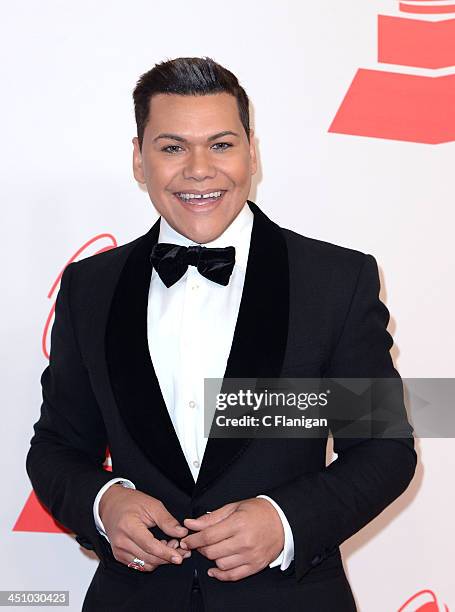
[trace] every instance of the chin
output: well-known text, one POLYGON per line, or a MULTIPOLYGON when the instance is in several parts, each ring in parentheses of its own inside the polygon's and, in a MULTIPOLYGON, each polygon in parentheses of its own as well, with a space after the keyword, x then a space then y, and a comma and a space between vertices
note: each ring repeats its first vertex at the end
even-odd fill
POLYGON ((223 224, 216 224, 216 226, 211 225, 207 227, 203 228, 189 228, 184 232, 189 238, 195 242, 202 243, 207 243, 212 241, 222 234, 225 228, 223 224))

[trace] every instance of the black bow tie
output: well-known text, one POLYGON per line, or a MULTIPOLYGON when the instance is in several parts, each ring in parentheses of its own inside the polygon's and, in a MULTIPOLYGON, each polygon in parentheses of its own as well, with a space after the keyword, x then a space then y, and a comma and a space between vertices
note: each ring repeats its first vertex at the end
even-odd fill
POLYGON ((169 287, 179 280, 185 273, 189 265, 196 266, 200 274, 212 281, 227 286, 235 263, 235 247, 231 246, 222 248, 206 247, 199 245, 193 245, 188 247, 167 243, 156 243, 152 249, 150 260, 164 284, 169 287))

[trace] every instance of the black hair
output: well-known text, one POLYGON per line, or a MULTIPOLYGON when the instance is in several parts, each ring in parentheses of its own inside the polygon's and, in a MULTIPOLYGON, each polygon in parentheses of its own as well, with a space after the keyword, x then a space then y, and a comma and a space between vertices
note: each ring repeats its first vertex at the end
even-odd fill
POLYGON ((249 98, 234 74, 208 57, 180 57, 156 64, 152 69, 142 75, 138 81, 133 93, 137 133, 140 149, 142 149, 143 136, 149 117, 149 107, 152 96, 158 94, 205 95, 225 92, 232 95, 236 98, 240 118, 248 139, 250 141, 249 126, 249 98))

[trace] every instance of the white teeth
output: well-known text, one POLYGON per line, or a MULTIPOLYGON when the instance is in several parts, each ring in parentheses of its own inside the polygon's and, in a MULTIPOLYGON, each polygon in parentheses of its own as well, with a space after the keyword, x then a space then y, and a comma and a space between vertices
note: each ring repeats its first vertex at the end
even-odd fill
POLYGON ((221 190, 216 192, 213 192, 208 194, 200 195, 202 194, 183 193, 179 193, 177 194, 180 198, 185 200, 196 199, 207 199, 209 198, 220 197, 222 194, 221 190))
POLYGON ((216 191, 218 192, 211 192, 213 193, 203 195, 202 198, 220 197, 221 195, 221 191, 216 191))

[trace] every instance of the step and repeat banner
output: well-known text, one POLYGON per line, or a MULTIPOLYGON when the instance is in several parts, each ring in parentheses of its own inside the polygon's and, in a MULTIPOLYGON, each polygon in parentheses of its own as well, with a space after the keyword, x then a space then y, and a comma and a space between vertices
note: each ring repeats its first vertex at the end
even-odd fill
MULTIPOLYGON (((454 266, 455 42, 455 4, 449 1, 341 0, 322 2, 255 0, 213 4, 207 0, 151 2, 31 0, 1 5, 1 166, 3 295, 1 305, 3 416, 0 590, 70 590, 70 610, 79 611, 98 559, 75 541, 74 535, 53 520, 34 495, 24 464, 41 404, 40 376, 47 364, 55 304, 62 271, 68 263, 121 245, 145 233, 158 218, 151 201, 132 176, 132 138, 136 135, 131 91, 140 75, 162 60, 183 56, 209 56, 234 72, 249 95, 260 165, 250 196, 273 220, 304 235, 373 254, 380 265, 381 297, 392 314, 388 328, 395 341, 391 353, 402 378, 454 378, 454 266)), ((416 439, 419 462, 415 477, 403 495, 341 547, 345 567, 360 612, 431 612, 455 610, 453 509, 455 457, 451 431, 416 439)), ((328 461, 335 460, 328 443, 328 461)))

